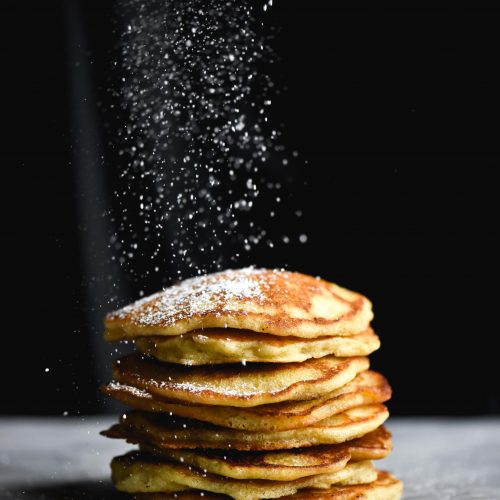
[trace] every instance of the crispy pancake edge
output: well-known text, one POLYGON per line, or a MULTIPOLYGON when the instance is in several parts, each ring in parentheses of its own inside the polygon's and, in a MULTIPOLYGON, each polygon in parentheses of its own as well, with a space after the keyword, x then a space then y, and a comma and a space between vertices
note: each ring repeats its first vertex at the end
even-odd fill
POLYGON ((376 460, 383 458, 389 454, 392 449, 392 442, 390 433, 382 426, 372 432, 355 440, 335 445, 327 445, 288 450, 280 450, 268 452, 256 451, 248 452, 220 450, 192 450, 160 449, 153 446, 141 444, 140 449, 151 455, 156 456, 167 461, 180 462, 208 472, 235 479, 291 480, 310 475, 316 475, 340 470, 350 461, 376 460))
POLYGON ((195 405, 188 405, 161 399, 150 393, 134 387, 114 383, 100 387, 103 393, 135 409, 150 412, 167 413, 206 422, 224 427, 242 430, 259 431, 268 431, 285 430, 307 426, 353 407, 376 403, 383 403, 391 398, 391 389, 386 379, 379 373, 368 370, 360 373, 351 381, 344 386, 316 400, 302 401, 294 401, 243 408, 221 406, 195 405))
POLYGON ((133 354, 120 359, 113 364, 113 376, 116 381, 143 389, 161 398, 192 404, 200 404, 222 406, 249 407, 292 400, 314 399, 317 395, 335 390, 353 380, 357 374, 369 368, 369 360, 365 357, 337 358, 330 356, 317 359, 313 358, 301 363, 293 363, 282 365, 263 364, 247 366, 243 372, 238 365, 220 365, 197 367, 185 367, 181 365, 168 364, 145 358, 137 354, 133 354), (242 385, 241 379, 250 381, 253 377, 261 382, 265 375, 270 384, 279 378, 286 382, 286 373, 300 371, 311 371, 311 378, 296 381, 285 386, 263 391, 254 390, 246 393, 238 388, 242 385), (215 386, 209 389, 211 380, 226 380, 228 388, 214 390, 215 386), (230 388, 231 383, 236 389, 230 388))
MULTIPOLYGON (((335 487, 324 490, 319 490, 305 489, 293 495, 282 497, 282 500, 400 500, 403 492, 403 483, 388 472, 377 470, 377 478, 374 482, 363 485, 359 485, 335 487)), ((134 495, 134 499, 139 500, 231 500, 229 496, 206 492, 199 490, 188 490, 174 494, 162 493, 153 494, 149 493, 134 495)))
POLYGON ((113 482, 118 490, 131 493, 177 491, 193 488, 206 490, 218 493, 228 494, 237 500, 257 500, 263 498, 276 498, 295 493, 300 489, 313 487, 327 488, 334 484, 353 484, 368 483, 376 480, 377 474, 371 462, 365 461, 352 463, 340 470, 332 473, 309 476, 291 481, 247 480, 232 479, 208 473, 180 464, 157 460, 139 452, 131 452, 120 457, 115 457, 111 464, 113 482))
POLYGON ((190 366, 197 365, 249 362, 280 363, 299 362, 312 358, 317 358, 329 355, 334 355, 338 357, 367 356, 380 348, 380 339, 370 327, 363 332, 351 336, 329 337, 321 337, 310 339, 295 337, 279 337, 275 335, 228 329, 214 329, 200 330, 176 336, 145 336, 135 338, 135 344, 139 351, 164 362, 177 363, 190 366))
POLYGON ((108 437, 127 440, 130 444, 147 443, 159 448, 188 449, 205 448, 242 450, 247 451, 258 450, 263 451, 280 450, 346 442, 360 437, 373 431, 382 425, 390 414, 384 405, 375 404, 355 408, 325 420, 313 426, 285 431, 269 432, 252 432, 221 428, 210 424, 203 424, 185 419, 175 419, 172 423, 160 422, 154 415, 137 412, 128 413, 123 416, 119 423, 100 433, 108 437))

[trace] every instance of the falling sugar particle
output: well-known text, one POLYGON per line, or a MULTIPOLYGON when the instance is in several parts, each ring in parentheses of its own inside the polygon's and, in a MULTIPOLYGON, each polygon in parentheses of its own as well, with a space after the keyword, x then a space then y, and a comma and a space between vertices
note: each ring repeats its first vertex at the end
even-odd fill
POLYGON ((304 244, 305 243, 309 240, 308 239, 307 235, 303 234, 302 233, 299 237, 299 241, 304 244))
MULTIPOLYGON (((109 245, 120 255, 113 257, 137 279, 148 277, 167 265, 178 278, 219 270, 238 260, 240 253, 237 249, 225 258, 221 249, 239 247, 248 252, 267 241, 264 231, 246 213, 258 209, 263 190, 281 189, 280 183, 266 183, 271 163, 286 163, 284 147, 280 143, 281 131, 268 125, 269 109, 276 89, 270 77, 261 71, 274 57, 262 28, 261 15, 252 1, 229 3, 224 0, 177 2, 170 0, 120 0, 127 22, 121 36, 121 106, 128 112, 129 122, 119 132, 122 163, 120 175, 123 185, 115 191, 116 205, 113 215, 117 228, 109 245), (127 247, 126 241, 132 237, 135 246, 127 247), (146 255, 149 265, 145 272, 143 262, 146 255), (130 207, 135 207, 136 214, 130 213, 130 207)), ((265 203, 281 203, 282 197, 269 196, 265 203)), ((269 0, 264 7, 273 6, 269 0)))
POLYGON ((46 374, 47 373, 49 372, 49 368, 45 368, 44 370, 46 374))

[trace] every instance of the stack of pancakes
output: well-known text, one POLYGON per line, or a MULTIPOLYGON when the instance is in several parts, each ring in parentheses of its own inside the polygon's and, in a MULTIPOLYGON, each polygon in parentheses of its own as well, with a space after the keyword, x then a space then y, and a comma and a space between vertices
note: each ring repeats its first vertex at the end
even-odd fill
POLYGON ((389 415, 383 403, 390 398, 391 390, 384 376, 370 370, 367 356, 381 345, 369 324, 373 316, 370 301, 361 295, 316 278, 286 271, 245 268, 193 278, 130 305, 107 316, 105 338, 110 341, 133 340, 139 352, 117 361, 113 368, 114 381, 103 387, 101 391, 135 409, 122 416, 120 422, 103 433, 108 437, 126 439, 140 448, 112 461, 112 478, 117 489, 143 499, 233 498, 237 500, 251 500, 284 497, 292 499, 400 499, 403 485, 390 474, 376 470, 371 460, 383 458, 392 450, 391 435, 382 425, 389 415))

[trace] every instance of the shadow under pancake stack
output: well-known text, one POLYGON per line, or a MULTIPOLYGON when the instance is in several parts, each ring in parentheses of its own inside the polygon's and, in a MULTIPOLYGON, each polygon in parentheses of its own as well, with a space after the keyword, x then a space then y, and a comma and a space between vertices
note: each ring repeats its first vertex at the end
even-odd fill
POLYGON ((120 422, 102 433, 108 437, 121 438, 138 445, 138 449, 111 461, 112 479, 117 489, 141 499, 233 498, 237 500, 252 500, 286 497, 290 499, 361 499, 396 500, 402 496, 402 483, 390 474, 376 469, 371 461, 387 456, 392 447, 391 436, 383 425, 389 414, 383 403, 391 397, 391 388, 381 374, 370 370, 367 356, 380 347, 379 339, 369 325, 373 317, 370 302, 364 296, 316 278, 286 271, 246 268, 192 278, 106 316, 105 338, 110 341, 133 340, 139 352, 117 361, 113 368, 114 381, 101 388, 103 392, 134 409, 121 417, 120 422))

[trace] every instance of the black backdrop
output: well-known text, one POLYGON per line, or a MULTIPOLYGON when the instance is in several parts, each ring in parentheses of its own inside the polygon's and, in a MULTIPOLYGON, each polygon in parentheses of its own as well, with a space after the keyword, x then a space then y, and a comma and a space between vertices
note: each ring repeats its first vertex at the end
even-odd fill
MULTIPOLYGON (((498 365, 499 258, 500 60, 500 10, 495 2, 387 2, 277 0, 268 15, 281 29, 273 45, 282 60, 274 67, 275 79, 289 89, 273 103, 276 119, 285 123, 285 142, 309 162, 295 174, 296 197, 304 211, 300 231, 308 234, 308 245, 294 245, 285 253, 254 252, 250 260, 264 266, 283 266, 327 278, 368 294, 375 304, 375 327, 384 344, 372 364, 387 375, 396 391, 391 407, 394 414, 470 414, 499 412, 498 365)), ((1 12, 2 123, 2 285, 1 409, 5 413, 82 413, 100 411, 96 392, 95 347, 90 341, 82 266, 82 239, 78 229, 77 205, 78 187, 71 164, 72 133, 79 134, 71 120, 66 22, 63 2, 2 1, 1 12)), ((97 89, 107 78, 110 48, 115 41, 111 26, 112 2, 83 1, 81 7, 97 89)), ((277 222, 286 231, 297 225, 296 219, 277 222)), ((138 290, 132 283, 125 293, 136 298, 138 290)))

